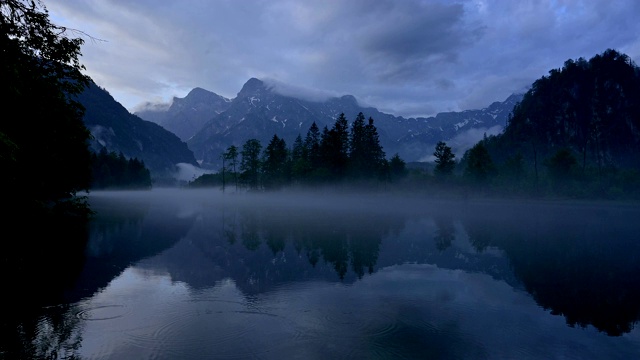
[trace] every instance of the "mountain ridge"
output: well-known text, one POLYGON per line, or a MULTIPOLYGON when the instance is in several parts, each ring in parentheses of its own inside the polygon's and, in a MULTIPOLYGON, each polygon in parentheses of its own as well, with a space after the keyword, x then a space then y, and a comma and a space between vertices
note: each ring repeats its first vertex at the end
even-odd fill
POLYGON ((153 180, 163 182, 172 180, 178 163, 187 163, 197 167, 199 166, 191 150, 173 133, 153 122, 145 120, 131 113, 112 97, 106 90, 92 82, 77 98, 85 109, 83 121, 93 136, 89 146, 94 152, 98 152, 104 146, 108 151, 121 152, 128 158, 135 158, 144 161, 146 167, 150 170, 153 180))
MULTIPOLYGON (((473 137, 478 141, 486 131, 493 135, 502 129, 512 108, 521 98, 523 94, 513 94, 504 101, 497 101, 482 109, 440 113, 432 117, 405 118, 381 112, 375 107, 360 105, 353 95, 332 96, 324 100, 309 100, 279 93, 276 87, 260 79, 250 78, 243 86, 236 97, 225 102, 228 107, 209 112, 209 118, 198 131, 189 136, 184 136, 187 144, 203 167, 216 168, 220 166, 219 155, 230 145, 241 147, 248 138, 257 138, 264 146, 274 134, 284 139, 288 145, 292 144, 298 134, 304 137, 314 121, 321 130, 324 126, 330 127, 340 113, 344 113, 351 124, 359 112, 373 119, 380 135, 380 141, 388 158, 397 153, 406 161, 425 161, 431 157, 435 144, 440 140, 452 142, 452 147, 457 150, 460 156, 464 150, 472 145, 473 137)), ((145 120, 153 121, 153 118, 144 113, 138 113, 145 120)), ((220 97, 213 92, 197 88, 208 92, 210 97, 220 97)), ((180 100, 186 103, 188 96, 180 100)), ((191 126, 191 131, 198 126, 191 126)))

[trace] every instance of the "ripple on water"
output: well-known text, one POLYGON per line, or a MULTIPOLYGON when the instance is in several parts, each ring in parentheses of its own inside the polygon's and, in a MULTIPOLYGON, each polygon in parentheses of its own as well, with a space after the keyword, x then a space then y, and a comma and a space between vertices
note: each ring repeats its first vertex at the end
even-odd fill
POLYGON ((106 320, 110 320, 120 318, 128 314, 129 313, 128 308, 123 305, 114 304, 112 305, 103 305, 90 307, 82 310, 76 313, 76 317, 83 320, 93 321, 106 320))
POLYGON ((207 298, 189 300, 197 305, 181 311, 176 311, 160 314, 156 317, 151 331, 136 331, 126 334, 125 342, 129 345, 141 349, 145 349, 148 354, 174 354, 182 358, 196 358, 215 354, 215 358, 243 358, 252 357, 271 350, 277 344, 263 343, 255 347, 257 335, 276 319, 283 320, 279 315, 262 311, 245 303, 221 299, 207 298))

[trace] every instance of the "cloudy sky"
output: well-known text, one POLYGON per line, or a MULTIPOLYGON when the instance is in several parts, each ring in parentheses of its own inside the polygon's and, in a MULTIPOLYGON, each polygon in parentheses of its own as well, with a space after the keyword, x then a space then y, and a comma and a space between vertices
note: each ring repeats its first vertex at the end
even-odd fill
POLYGON ((173 96, 184 97, 193 87, 200 87, 233 99, 250 77, 274 80, 297 88, 299 92, 335 95, 353 94, 363 105, 373 106, 384 112, 409 117, 434 115, 439 112, 482 108, 524 89, 551 69, 560 68, 567 59, 589 58, 610 48, 628 54, 635 63, 640 63, 640 1, 634 0, 459 0, 200 0, 178 1, 154 0, 44 0, 54 23, 87 33, 82 50, 82 62, 95 82, 109 91, 114 98, 131 111, 145 102, 168 102, 173 96))

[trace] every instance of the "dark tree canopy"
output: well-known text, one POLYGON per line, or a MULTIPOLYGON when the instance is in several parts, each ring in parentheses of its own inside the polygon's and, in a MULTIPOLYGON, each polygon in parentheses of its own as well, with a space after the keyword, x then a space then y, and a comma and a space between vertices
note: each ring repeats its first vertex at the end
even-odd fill
POLYGON ((288 170, 289 163, 288 158, 289 154, 286 145, 285 140, 280 138, 276 135, 274 135, 264 151, 262 163, 262 168, 263 184, 265 188, 270 189, 280 188, 287 182, 289 177, 288 170))
POLYGON ((92 178, 91 189, 150 189, 152 185, 150 172, 146 167, 143 161, 136 158, 126 159, 122 153, 117 153, 113 151, 109 152, 103 147, 98 154, 92 154, 92 178))
POLYGON ((434 153, 436 166, 435 165, 434 173, 439 176, 448 176, 452 174, 456 164, 455 161, 455 156, 452 151, 451 147, 447 146, 445 142, 439 141, 436 146, 434 153))
POLYGON ((82 122, 84 108, 72 98, 83 91, 89 79, 80 72, 83 68, 79 61, 82 38, 69 38, 67 29, 55 25, 50 22, 46 8, 39 2, 16 0, 5 0, 0 3, 0 82, 0 105, 6 113, 0 125, 0 161, 3 168, 11 171, 11 176, 3 176, 0 184, 5 194, 4 198, 15 206, 19 205, 34 208, 50 207, 64 200, 74 199, 77 192, 89 188, 91 177, 91 157, 88 145, 90 134, 82 122))
POLYGON ((329 131, 326 127, 322 134, 320 146, 320 154, 322 166, 327 169, 334 179, 342 179, 346 174, 349 158, 349 133, 348 122, 344 114, 345 113, 341 113, 329 131))
POLYGON ((483 141, 480 141, 464 154, 466 166, 463 175, 473 182, 481 184, 485 184, 495 173, 496 169, 492 159, 483 141))
POLYGON ((566 61, 561 69, 551 70, 548 75, 536 80, 518 105, 514 108, 508 124, 492 152, 499 161, 503 161, 502 157, 521 152, 527 161, 541 163, 562 148, 568 149, 579 155, 576 160, 583 169, 590 167, 602 168, 611 167, 640 169, 640 84, 640 70, 627 55, 610 49, 587 60, 582 58, 566 61))
MULTIPOLYGON (((296 137, 291 148, 275 133, 263 151, 261 143, 256 139, 248 139, 242 147, 239 178, 242 185, 253 190, 275 190, 292 184, 298 186, 337 184, 347 185, 349 180, 356 180, 359 185, 375 185, 380 182, 397 180, 407 175, 405 162, 396 154, 389 162, 385 157, 385 153, 379 141, 378 132, 371 117, 365 125, 364 116, 361 112, 353 123, 350 132, 346 117, 342 113, 336 120, 331 129, 324 125, 322 133, 314 121, 303 139, 301 133, 296 137)), ((206 180, 198 181, 198 186, 217 186, 219 181, 225 187, 225 176, 228 166, 223 166, 222 176, 208 176, 206 180)), ((225 161, 231 161, 231 149, 221 155, 225 161)))
POLYGON ((241 173, 240 174, 240 180, 251 189, 258 189, 260 185, 260 174, 262 167, 262 163, 260 157, 262 149, 262 146, 257 139, 249 139, 243 146, 241 153, 242 156, 240 166, 241 173))

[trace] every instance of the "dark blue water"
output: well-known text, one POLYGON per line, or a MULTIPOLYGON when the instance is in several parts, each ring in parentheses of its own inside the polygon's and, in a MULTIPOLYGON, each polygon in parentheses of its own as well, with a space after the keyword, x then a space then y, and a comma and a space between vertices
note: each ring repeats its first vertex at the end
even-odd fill
POLYGON ((640 333, 634 329, 640 316, 640 208, 634 204, 425 199, 415 196, 323 194, 224 194, 217 190, 155 190, 148 192, 92 192, 89 198, 96 215, 87 228, 87 243, 82 260, 59 276, 47 294, 35 291, 46 284, 35 282, 24 303, 7 305, 5 312, 15 312, 4 321, 2 355, 27 354, 33 358, 126 359, 540 359, 640 359, 640 333))

